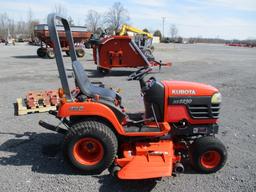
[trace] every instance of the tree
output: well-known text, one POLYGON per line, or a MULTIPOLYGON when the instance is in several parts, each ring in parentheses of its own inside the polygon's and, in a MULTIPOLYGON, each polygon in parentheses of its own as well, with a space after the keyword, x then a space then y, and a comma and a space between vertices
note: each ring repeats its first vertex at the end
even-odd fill
POLYGON ((54 8, 54 12, 59 15, 61 15, 65 17, 67 16, 67 9, 61 4, 55 4, 54 8))
POLYGON ((162 35, 160 30, 156 30, 153 34, 153 36, 156 36, 160 38, 160 41, 162 39, 162 35))
POLYGON ((177 29, 176 25, 172 24, 170 27, 170 30, 171 38, 174 39, 176 38, 178 33, 178 29, 177 29))
POLYGON ((72 17, 70 15, 67 19, 70 26, 74 26, 74 24, 75 26, 74 21, 72 17))
POLYGON ((34 26, 40 23, 38 22, 40 21, 33 19, 33 13, 31 9, 29 7, 28 14, 27 27, 27 31, 25 32, 26 31, 21 32, 22 34, 27 33, 28 36, 33 39, 34 37, 34 26))
POLYGON ((89 31, 93 32, 94 34, 96 31, 98 27, 99 29, 101 22, 101 16, 98 12, 93 10, 89 10, 87 15, 86 16, 86 24, 85 24, 89 31))
POLYGON ((123 6, 120 2, 115 2, 113 5, 106 14, 105 17, 105 22, 106 22, 108 26, 107 27, 111 30, 116 32, 117 33, 120 27, 127 22, 128 22, 129 18, 129 16, 128 12, 123 6))
POLYGON ((149 33, 149 30, 146 28, 144 28, 143 31, 149 33))

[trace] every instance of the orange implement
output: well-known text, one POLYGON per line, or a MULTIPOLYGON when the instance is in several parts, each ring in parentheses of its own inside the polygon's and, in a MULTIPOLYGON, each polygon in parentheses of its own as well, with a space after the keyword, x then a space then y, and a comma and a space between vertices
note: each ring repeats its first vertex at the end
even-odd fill
POLYGON ((166 176, 171 176, 172 174, 173 161, 174 157, 173 145, 172 141, 164 140, 158 142, 142 143, 136 143, 134 147, 130 146, 126 146, 123 153, 124 157, 120 159, 116 159, 116 164, 120 166, 121 168, 117 175, 119 179, 141 179, 156 178, 166 176))

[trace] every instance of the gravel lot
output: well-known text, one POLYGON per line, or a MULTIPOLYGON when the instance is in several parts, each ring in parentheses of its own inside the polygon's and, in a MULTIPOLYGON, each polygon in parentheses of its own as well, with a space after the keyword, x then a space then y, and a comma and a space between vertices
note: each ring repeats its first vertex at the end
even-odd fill
MULTIPOLYGON (((162 44, 156 45, 155 55, 157 59, 173 62, 173 66, 154 74, 159 80, 166 79, 172 79, 202 82, 218 87, 223 95, 223 103, 221 113, 220 132, 218 136, 228 148, 228 160, 226 166, 216 174, 204 175, 196 173, 188 169, 185 173, 180 174, 176 177, 164 178, 160 181, 118 181, 109 176, 107 171, 97 176, 87 176, 75 174, 64 160, 59 145, 62 140, 62 136, 39 127, 38 122, 41 119, 51 122, 57 122, 52 116, 45 114, 34 114, 22 116, 14 116, 13 104, 17 97, 23 97, 30 90, 56 89, 60 87, 55 60, 43 59, 36 56, 37 47, 20 44, 13 46, 6 46, 0 44, 0 136, 0 188, 1 192, 10 191, 102 191, 179 191, 256 191, 256 101, 256 49, 248 48, 227 47, 222 45, 197 44, 193 45, 180 45, 162 44)), ((96 67, 93 63, 91 52, 87 50, 86 58, 80 59, 88 71, 92 81, 101 81, 114 88, 123 88, 121 93, 125 105, 129 111, 143 111, 143 104, 139 92, 139 83, 134 81, 127 83, 126 78, 133 70, 125 69, 113 70, 111 74, 106 77, 99 76, 95 71, 96 67)), ((65 57, 65 61, 69 61, 69 57, 65 57)), ((69 63, 66 68, 71 68, 69 63)))

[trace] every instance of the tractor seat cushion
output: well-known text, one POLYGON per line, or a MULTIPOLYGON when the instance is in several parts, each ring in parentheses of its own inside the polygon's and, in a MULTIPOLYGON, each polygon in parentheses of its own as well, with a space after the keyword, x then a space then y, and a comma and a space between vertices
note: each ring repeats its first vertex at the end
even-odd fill
POLYGON ((73 61, 72 63, 75 76, 76 84, 76 86, 78 86, 83 94, 89 97, 94 97, 97 95, 99 95, 101 99, 107 100, 109 101, 113 101, 115 100, 117 95, 115 91, 102 87, 96 86, 92 84, 91 83, 83 67, 79 61, 73 61))

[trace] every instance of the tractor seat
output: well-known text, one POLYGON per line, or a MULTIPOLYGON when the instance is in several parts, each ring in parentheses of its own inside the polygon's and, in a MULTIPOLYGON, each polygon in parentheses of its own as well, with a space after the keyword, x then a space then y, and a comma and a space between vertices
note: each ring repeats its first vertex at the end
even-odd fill
POLYGON ((117 97, 117 95, 115 91, 102 87, 96 86, 92 84, 91 83, 86 73, 84 68, 79 61, 73 61, 72 64, 75 76, 76 84, 76 86, 78 86, 83 94, 89 97, 94 97, 97 95, 99 95, 101 99, 110 101, 114 102, 114 101, 117 97))

